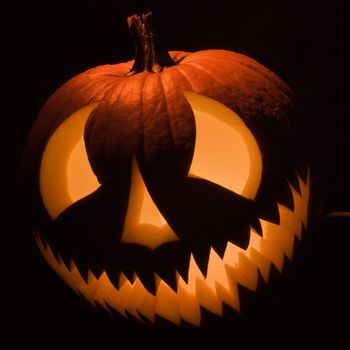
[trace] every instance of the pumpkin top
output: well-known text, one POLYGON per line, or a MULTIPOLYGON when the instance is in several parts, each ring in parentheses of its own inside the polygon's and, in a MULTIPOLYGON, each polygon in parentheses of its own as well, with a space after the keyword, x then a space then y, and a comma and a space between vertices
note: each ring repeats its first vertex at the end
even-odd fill
MULTIPOLYGON (((269 120, 282 125, 288 125, 293 107, 293 95, 289 87, 275 74, 254 60, 244 55, 225 50, 205 50, 192 53, 179 51, 164 51, 150 22, 150 15, 144 15, 142 20, 137 16, 130 17, 128 21, 136 43, 136 60, 115 64, 98 66, 80 74, 69 81, 56 91, 43 107, 33 128, 29 139, 35 139, 28 152, 39 160, 48 138, 61 123, 81 107, 96 103, 97 107, 91 114, 85 128, 85 143, 90 162, 96 174, 102 180, 103 174, 112 173, 110 167, 112 163, 116 166, 137 152, 142 143, 145 158, 149 159, 165 150, 174 149, 178 158, 189 159, 195 135, 193 112, 183 92, 187 90, 215 99, 236 112, 246 123, 269 120)), ((177 164, 170 157, 168 163, 177 164)), ((185 172, 188 165, 183 161, 185 172)))
POLYGON ((134 63, 132 68, 128 75, 136 74, 145 70, 151 72, 160 72, 165 67, 169 67, 175 65, 176 63, 169 54, 163 45, 153 26, 152 19, 152 12, 140 16, 136 15, 130 16, 127 20, 129 29, 134 41, 136 51, 134 63))

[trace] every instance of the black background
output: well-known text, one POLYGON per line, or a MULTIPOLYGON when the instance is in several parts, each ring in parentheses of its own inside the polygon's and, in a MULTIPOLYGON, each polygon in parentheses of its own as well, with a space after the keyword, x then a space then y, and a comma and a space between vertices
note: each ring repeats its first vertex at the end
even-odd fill
POLYGON ((10 4, 2 4, 3 28, 3 58, 10 60, 3 64, 2 74, 10 78, 5 86, 9 95, 2 101, 9 110, 2 117, 2 155, 6 178, 3 186, 4 202, 7 209, 2 220, 1 255, 4 259, 1 278, 1 311, 3 340, 8 339, 11 349, 33 346, 38 349, 115 348, 125 345, 129 348, 190 348, 190 343, 198 348, 208 345, 220 348, 271 348, 346 349, 350 347, 348 331, 350 324, 349 264, 350 218, 320 219, 311 237, 307 237, 296 254, 294 264, 287 267, 285 274, 272 280, 270 289, 259 294, 259 302, 247 314, 227 324, 218 324, 204 331, 166 327, 150 328, 127 322, 91 307, 77 297, 45 264, 33 241, 19 197, 20 160, 28 133, 41 106, 58 87, 74 75, 99 64, 116 63, 133 57, 133 47, 126 25, 126 16, 152 9, 156 26, 168 48, 192 51, 214 48, 234 50, 254 58, 282 77, 293 89, 297 96, 298 112, 295 122, 300 128, 302 137, 307 138, 318 166, 325 211, 350 210, 349 124, 348 120, 350 39, 349 30, 350 17, 344 2, 334 0, 330 2, 280 0, 264 1, 253 0, 149 1, 86 0, 72 1, 14 1, 10 4))

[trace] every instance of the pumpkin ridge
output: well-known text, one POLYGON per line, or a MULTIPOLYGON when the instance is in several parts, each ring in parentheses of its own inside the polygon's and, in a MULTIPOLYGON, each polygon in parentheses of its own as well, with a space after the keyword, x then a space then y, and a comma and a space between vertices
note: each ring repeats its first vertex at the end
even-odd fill
MULTIPOLYGON (((226 61, 230 61, 234 64, 240 65, 244 67, 248 68, 257 73, 265 78, 281 91, 291 98, 293 94, 287 84, 283 83, 283 82, 277 75, 272 72, 266 73, 267 68, 261 64, 254 60, 242 54, 235 53, 238 57, 224 57, 226 61), (243 61, 236 58, 244 58, 246 62, 243 61), (256 67, 251 63, 254 63, 258 66, 256 67)), ((212 61, 222 61, 218 57, 212 56, 207 57, 203 60, 212 61)), ((217 50, 221 53, 223 51, 217 50)), ((232 56, 230 55, 224 55, 227 56, 232 56)))
MULTIPOLYGON (((92 87, 96 85, 101 85, 99 80, 92 82, 91 81, 91 85, 85 86, 86 82, 85 80, 78 84, 83 86, 77 87, 75 93, 70 94, 69 101, 64 104, 61 109, 57 109, 57 114, 56 112, 57 118, 53 123, 51 129, 54 130, 65 120, 76 110, 71 107, 71 103, 76 103, 75 99, 80 98, 85 93, 83 92, 89 91, 92 87)), ((61 100, 62 98, 61 96, 57 96, 53 95, 52 101, 48 101, 48 105, 47 105, 48 109, 51 109, 51 105, 50 107, 49 104, 54 103, 52 104, 57 104, 56 100, 61 100)), ((47 114, 45 106, 40 114, 47 114)), ((96 97, 89 98, 89 102, 86 100, 86 105, 92 102, 90 101, 96 97)), ((66 93, 66 88, 64 84, 61 91, 66 93)), ((73 84, 73 79, 71 81, 73 84)))
MULTIPOLYGON (((112 80, 111 82, 106 89, 104 95, 99 99, 107 101, 111 99, 110 98, 114 91, 118 91, 119 90, 119 86, 127 82, 123 79, 110 79, 112 80)), ((121 93, 123 89, 120 89, 120 93, 121 93)), ((96 98, 97 94, 101 91, 98 91, 98 92, 95 96, 96 98)), ((119 95, 118 96, 119 98, 119 95)))
MULTIPOLYGON (((186 60, 189 56, 193 54, 193 52, 188 51, 174 50, 170 50, 169 53, 174 61, 175 61, 179 64, 184 60, 186 60)), ((165 69, 172 68, 170 67, 166 67, 165 69)), ((176 64, 175 68, 177 66, 176 64)))
MULTIPOLYGON (((71 104, 77 98, 84 95, 85 92, 94 89, 95 86, 99 86, 100 84, 100 80, 96 80, 95 82, 91 82, 92 84, 83 88, 75 93, 76 94, 72 95, 69 102, 65 104, 58 114, 59 115, 66 115, 66 117, 60 121, 58 125, 56 124, 54 125, 54 129, 71 115, 72 111, 75 111, 76 109, 71 107, 71 104)), ((101 89, 98 89, 95 94, 91 95, 88 99, 84 105, 86 105, 90 104, 96 100, 101 100, 97 97, 100 92, 101 89)), ((108 85, 106 84, 107 85, 103 86, 102 90, 108 85)), ((114 84, 115 82, 111 83, 109 84, 114 84)))
POLYGON ((294 96, 291 90, 287 85, 288 84, 284 84, 282 80, 280 79, 275 75, 270 73, 270 76, 263 71, 267 68, 263 66, 265 69, 260 69, 260 70, 256 67, 255 67, 250 63, 246 63, 239 61, 237 61, 237 63, 246 67, 249 68, 255 72, 260 74, 273 84, 283 92, 290 98, 293 98, 294 96), (272 79, 273 76, 276 79, 272 79))
POLYGON ((140 122, 141 130, 141 145, 142 150, 144 150, 145 144, 144 138, 145 130, 145 125, 144 106, 144 98, 146 82, 150 76, 150 75, 147 74, 144 79, 141 90, 140 105, 140 113, 141 119, 140 117, 141 123, 140 122))
POLYGON ((94 146, 91 151, 91 147, 86 147, 87 152, 90 163, 97 165, 97 167, 93 166, 94 172, 95 174, 101 166, 104 168, 105 166, 101 164, 103 164, 110 161, 110 152, 108 152, 109 147, 106 146, 110 143, 111 136, 110 135, 111 127, 111 123, 113 119, 113 115, 114 107, 108 117, 104 117, 104 120, 97 124, 95 122, 101 118, 100 115, 104 109, 104 104, 110 104, 113 106, 118 105, 118 101, 120 100, 123 90, 124 90, 121 85, 128 82, 123 79, 114 80, 110 85, 102 101, 105 102, 101 106, 96 109, 94 113, 92 113, 85 124, 84 137, 86 144, 90 144, 90 139, 94 145, 97 140, 93 137, 96 131, 94 127, 95 125, 98 129, 102 128, 106 131, 103 133, 105 137, 100 142, 99 147, 94 146), (96 149, 100 149, 104 150, 105 154, 101 163, 101 159, 96 162, 96 149), (116 92, 116 96, 111 100, 114 102, 110 102, 112 94, 116 92))
MULTIPOLYGON (((110 158, 111 150, 106 145, 110 144, 111 136, 111 130, 114 128, 110 126, 112 121, 113 121, 114 117, 113 109, 112 108, 112 113, 108 119, 107 126, 107 131, 104 145, 104 149, 110 151, 108 152, 107 153, 107 159, 108 163, 110 162, 110 158)), ((124 97, 123 92, 124 94, 125 90, 122 85, 122 84, 127 85, 128 83, 128 79, 122 79, 120 80, 121 84, 118 84, 115 88, 118 93, 118 95, 114 98, 112 103, 113 107, 120 105, 120 101, 123 101, 124 97)), ((140 87, 137 91, 140 92, 138 99, 139 100, 138 102, 140 106, 141 110, 140 111, 140 115, 142 116, 143 109, 142 102, 142 94, 144 86, 145 81, 147 76, 142 76, 141 74, 137 76, 140 80, 141 80, 142 77, 143 81, 141 81, 140 87)), ((112 87, 110 92, 113 93, 113 87, 112 87)))
POLYGON ((132 60, 130 60, 125 62, 113 64, 108 64, 102 65, 91 70, 86 72, 89 78, 94 79, 92 78, 99 77, 120 78, 122 79, 125 78, 125 73, 119 73, 121 74, 113 73, 113 69, 114 70, 118 69, 128 71, 132 62, 132 60), (109 67, 111 71, 112 72, 102 72, 103 69, 103 71, 108 69, 109 67))
MULTIPOLYGON (((88 143, 90 138, 95 133, 94 128, 96 126, 96 122, 98 119, 98 113, 100 109, 104 109, 102 104, 100 108, 99 106, 95 111, 95 112, 90 115, 85 125, 84 132, 84 139, 85 143, 88 143)), ((102 149, 106 149, 107 140, 109 139, 109 134, 111 118, 108 118, 108 119, 107 123, 103 123, 103 127, 106 131, 105 132, 105 136, 102 142, 101 143, 102 149)), ((108 91, 106 91, 106 95, 112 92, 112 89, 114 92, 115 84, 117 82, 113 82, 109 87, 108 91)), ((90 153, 86 147, 89 160, 90 162, 90 153)), ((107 100, 103 99, 106 104, 108 99, 107 100)), ((120 80, 119 83, 122 83, 122 80, 120 80)), ((121 84, 117 84, 118 86, 121 84)), ((94 162, 92 159, 92 163, 94 162)))
POLYGON ((236 63, 242 65, 251 69, 267 78, 277 86, 290 97, 293 97, 294 95, 288 85, 277 75, 273 72, 268 70, 265 66, 254 59, 243 54, 237 52, 233 52, 226 50, 222 50, 219 49, 215 50, 206 50, 198 51, 199 57, 192 57, 194 60, 199 59, 217 60, 218 56, 222 58, 226 61, 231 61, 232 63, 236 63), (213 52, 215 55, 214 57, 213 52))
MULTIPOLYGON (((76 108, 73 108, 76 102, 75 99, 84 99, 83 105, 89 105, 96 97, 96 95, 91 96, 87 99, 84 94, 95 86, 101 85, 99 80, 93 81, 89 86, 89 79, 86 79, 85 74, 81 73, 78 77, 72 79, 65 84, 58 90, 51 97, 42 108, 40 112, 37 120, 29 134, 29 140, 35 136, 38 138, 38 143, 32 148, 27 148, 27 153, 31 152, 39 158, 45 148, 47 140, 57 128, 60 125, 76 111, 76 108), (67 89, 73 85, 79 76, 79 84, 76 84, 75 91, 69 95, 68 102, 62 103, 62 101, 66 101, 67 97, 67 89), (39 128, 41 130, 47 130, 47 133, 41 136, 38 133, 39 128), (51 120, 46 116, 52 116, 51 109, 57 110, 51 120), (53 108, 53 106, 58 106, 58 108, 53 108)), ((24 159, 26 159, 27 155, 24 155, 24 159)))
MULTIPOLYGON (((222 83, 213 77, 210 73, 205 70, 203 66, 199 65, 199 67, 197 65, 197 63, 193 62, 191 63, 186 63, 182 65, 187 65, 193 68, 202 73, 203 73, 219 85, 224 89, 226 89, 226 88, 223 83, 222 83), (204 69, 202 69, 198 68, 201 67, 202 68, 204 69)), ((235 102, 231 102, 232 108, 236 113, 240 114, 240 109, 235 102)))
MULTIPOLYGON (((288 114, 292 108, 293 104, 290 98, 275 84, 273 84, 273 88, 274 92, 272 93, 269 91, 264 91, 263 94, 265 101, 264 106, 268 108, 272 114, 277 120, 281 120, 288 124, 289 120, 288 114), (273 104, 269 103, 266 97, 272 99, 273 104), (278 91, 279 98, 274 97, 278 91), (278 104, 275 103, 278 102, 278 104)), ((267 82, 272 83, 265 76, 259 73, 259 71, 252 71, 256 74, 261 78, 263 78, 263 84, 259 84, 264 88, 268 86, 267 82)), ((210 60, 201 60, 201 62, 206 61, 206 68, 210 68, 208 62, 216 60, 214 58, 210 60)), ((226 90, 235 93, 235 90, 232 89, 232 87, 226 87, 226 90)), ((205 68, 200 62, 196 62, 196 64, 201 66, 201 67, 205 68)), ((258 91, 257 86, 252 84, 251 87, 253 87, 258 91)), ((265 112, 263 113, 266 114, 266 117, 270 117, 272 116, 265 112)), ((255 114, 261 118, 261 114, 255 114)), ((227 80, 226 76, 223 78, 227 80)), ((250 112, 250 119, 252 116, 250 112)), ((240 91, 240 89, 237 90, 240 91)))
MULTIPOLYGON (((100 100, 99 99, 98 96, 100 92, 100 89, 98 89, 95 94, 90 97, 90 99, 89 103, 91 103, 96 99, 100 100)), ((110 83, 105 85, 105 87, 115 84, 115 82, 110 82, 110 83)), ((99 85, 98 82, 98 81, 96 82, 97 84, 95 85, 99 85)))
MULTIPOLYGON (((94 99, 101 91, 103 91, 110 86, 115 84, 116 83, 116 79, 112 79, 111 77, 106 76, 102 74, 97 74, 93 77, 92 78, 89 74, 85 74, 83 82, 79 82, 79 85, 83 85, 83 88, 76 94, 79 94, 87 90, 93 89, 97 84, 98 88, 96 92, 93 96, 94 99), (101 87, 101 83, 105 83, 106 84, 101 87)), ((73 78, 68 84, 71 82, 75 85, 77 84, 73 78)), ((74 96, 72 96, 72 99, 74 99, 74 96)), ((65 87, 64 84, 63 87, 65 87)), ((64 89, 67 90, 67 88, 64 89)))
POLYGON ((168 106, 168 101, 161 74, 158 74, 159 81, 161 89, 163 93, 164 99, 164 104, 166 112, 167 118, 165 118, 168 126, 170 140, 174 148, 176 149, 176 144, 175 139, 173 133, 173 131, 169 117, 170 116, 168 106))
MULTIPOLYGON (((193 89, 193 87, 190 81, 186 75, 179 69, 180 65, 180 64, 176 66, 175 66, 171 74, 174 75, 176 74, 181 76, 182 78, 187 84, 190 88, 192 91, 193 89)), ((188 104, 188 102, 185 96, 181 90, 182 89, 180 88, 185 89, 180 83, 181 88, 177 87, 180 91, 182 97, 185 101, 186 104, 188 104)), ((191 113, 191 117, 193 120, 194 122, 194 116, 192 108, 190 106, 189 111, 191 113)), ((173 138, 174 142, 175 147, 176 145, 176 140, 177 139, 173 138)), ((171 125, 171 118, 169 121, 170 127, 171 125)), ((192 160, 193 154, 193 153, 192 153, 191 158, 192 160)), ((194 132, 196 132, 195 129, 195 125, 194 128, 194 132)), ((173 129, 172 126, 171 129, 173 129)))
POLYGON ((125 70, 129 70, 132 63, 132 60, 127 60, 127 61, 116 63, 102 64, 98 66, 91 68, 84 72, 89 78, 93 78, 97 76, 103 76, 124 77, 123 75, 115 74, 116 69, 125 70))
POLYGON ((179 72, 190 86, 193 91, 193 86, 186 74, 181 68, 180 64, 178 67, 177 65, 177 70, 175 71, 179 72))

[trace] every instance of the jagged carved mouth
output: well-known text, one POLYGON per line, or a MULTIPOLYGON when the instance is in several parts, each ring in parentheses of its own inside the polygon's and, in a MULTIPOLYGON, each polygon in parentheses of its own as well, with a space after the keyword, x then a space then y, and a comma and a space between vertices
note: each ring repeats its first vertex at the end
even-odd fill
POLYGON ((222 259, 212 247, 209 254, 207 273, 205 277, 191 254, 188 270, 188 279, 187 283, 176 270, 176 287, 172 288, 161 278, 155 274, 156 289, 154 294, 149 292, 135 272, 131 281, 124 273, 120 273, 118 287, 113 284, 105 270, 97 277, 90 269, 85 280, 73 259, 67 265, 40 236, 38 231, 36 235, 36 240, 41 252, 48 263, 74 291, 83 296, 93 305, 99 304, 107 310, 114 310, 126 317, 130 315, 142 321, 147 320, 154 322, 155 318, 159 316, 175 324, 180 324, 183 320, 197 327, 201 322, 201 306, 213 313, 221 316, 223 312, 223 302, 239 312, 240 302, 238 290, 238 284, 255 292, 258 284, 259 273, 265 282, 269 281, 270 269, 273 264, 281 273, 284 263, 284 258, 291 260, 295 238, 300 240, 303 232, 307 225, 310 190, 310 173, 304 182, 298 175, 299 191, 289 184, 293 199, 293 211, 278 202, 279 223, 273 223, 267 220, 259 219, 262 229, 261 236, 251 227, 248 249, 242 249, 228 241, 222 259))

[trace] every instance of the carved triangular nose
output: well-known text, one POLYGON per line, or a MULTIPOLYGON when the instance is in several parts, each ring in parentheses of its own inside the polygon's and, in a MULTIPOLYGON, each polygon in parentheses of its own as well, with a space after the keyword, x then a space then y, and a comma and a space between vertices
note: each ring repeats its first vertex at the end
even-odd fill
POLYGON ((153 201, 146 187, 139 169, 136 159, 133 159, 131 181, 127 213, 126 215, 121 242, 124 243, 133 243, 145 246, 151 249, 155 249, 162 244, 179 240, 178 236, 173 231, 168 224, 153 201))

